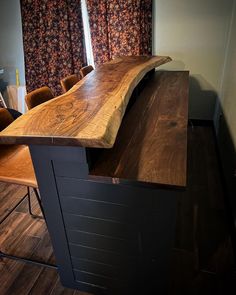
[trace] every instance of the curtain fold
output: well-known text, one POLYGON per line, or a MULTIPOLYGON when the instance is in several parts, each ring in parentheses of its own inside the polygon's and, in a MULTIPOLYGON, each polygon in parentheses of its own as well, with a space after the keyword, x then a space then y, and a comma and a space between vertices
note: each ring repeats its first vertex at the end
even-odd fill
POLYGON ((116 56, 127 55, 150 55, 152 51, 152 0, 87 0, 87 4, 90 26, 93 51, 94 55, 95 63, 99 64, 109 60, 116 56))
POLYGON ((27 92, 31 91, 45 85, 49 86, 55 95, 61 94, 60 79, 73 73, 79 73, 80 68, 86 64, 86 58, 84 41, 83 27, 80 0, 21 0, 21 7, 25 64, 26 82, 27 92))

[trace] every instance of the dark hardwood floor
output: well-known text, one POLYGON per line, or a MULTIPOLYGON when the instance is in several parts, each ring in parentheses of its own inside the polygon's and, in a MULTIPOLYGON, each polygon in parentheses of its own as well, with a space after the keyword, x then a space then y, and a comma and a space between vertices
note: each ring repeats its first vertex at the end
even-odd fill
MULTIPOLYGON (((212 127, 200 127, 189 128, 188 137, 188 188, 178 201, 176 236, 172 257, 169 295, 184 294, 202 295, 207 294, 236 294, 236 273, 234 269, 234 259, 227 221, 227 215, 224 205, 224 198, 219 171, 212 127)), ((0 244, 1 250, 16 254, 54 263, 54 259, 49 236, 44 221, 40 219, 32 219, 27 211, 27 202, 23 202, 0 227, 0 244)), ((2 258, 0 262, 0 295, 13 294, 21 295, 34 294, 50 295, 61 294, 85 295, 86 293, 65 288, 61 285, 56 270, 26 264, 2 258)), ((1 220, 9 209, 13 207, 26 192, 24 187, 0 183, 0 215, 1 220)), ((35 199, 32 207, 36 215, 40 213, 35 199)))
POLYGON ((189 127, 188 134, 188 185, 187 190, 182 196, 178 204, 176 233, 175 248, 173 249, 171 281, 170 286, 170 294, 191 294, 195 295, 214 294, 236 294, 236 274, 234 271, 234 259, 229 230, 227 213, 224 204, 224 196, 217 157, 214 136, 212 127, 206 127, 189 127))

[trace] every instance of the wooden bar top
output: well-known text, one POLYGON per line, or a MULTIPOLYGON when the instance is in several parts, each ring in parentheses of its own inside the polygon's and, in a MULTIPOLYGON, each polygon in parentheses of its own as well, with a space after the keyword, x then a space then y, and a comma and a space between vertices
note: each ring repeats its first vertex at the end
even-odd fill
POLYGON ((137 98, 136 101, 124 118, 116 139, 115 146, 111 149, 103 151, 94 166, 90 172, 90 176, 103 177, 115 181, 130 180, 172 187, 178 187, 182 188, 186 186, 187 145, 188 105, 189 77, 189 72, 185 71, 161 71, 155 73, 147 82, 144 88, 137 98))
POLYGON ((0 134, 0 143, 4 144, 51 145, 80 146, 87 147, 110 148, 114 145, 121 122, 131 95, 134 89, 144 76, 148 72, 164 63, 170 62, 172 58, 159 56, 130 56, 128 57, 121 57, 100 66, 75 85, 70 91, 54 99, 40 105, 27 112, 26 114, 20 117, 0 134))

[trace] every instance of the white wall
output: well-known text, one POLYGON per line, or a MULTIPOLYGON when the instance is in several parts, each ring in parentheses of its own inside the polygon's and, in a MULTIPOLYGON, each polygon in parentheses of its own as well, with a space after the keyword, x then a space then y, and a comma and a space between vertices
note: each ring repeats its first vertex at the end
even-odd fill
POLYGON ((233 0, 153 0, 154 4, 154 11, 153 54, 166 55, 171 56, 174 61, 164 67, 165 69, 182 70, 190 70, 191 79, 190 88, 190 110, 189 114, 190 118, 201 119, 213 119, 216 96, 219 95, 222 75, 222 70, 224 63, 225 52, 232 8, 233 0))
POLYGON ((223 82, 222 86, 221 105, 223 112, 225 118, 234 144, 236 151, 236 0, 234 0, 234 7, 232 17, 231 28, 229 36, 228 49, 226 53, 226 60, 224 72, 223 82))
MULTIPOLYGON (((3 67, 5 69, 4 80, 10 84, 16 84, 15 73, 16 68, 20 69, 19 70, 20 85, 25 85, 24 59, 23 49, 22 32, 21 19, 20 4, 20 0, 1 0, 0 3, 0 67, 3 67)), ((0 78, 4 78, 1 74, 0 78)))

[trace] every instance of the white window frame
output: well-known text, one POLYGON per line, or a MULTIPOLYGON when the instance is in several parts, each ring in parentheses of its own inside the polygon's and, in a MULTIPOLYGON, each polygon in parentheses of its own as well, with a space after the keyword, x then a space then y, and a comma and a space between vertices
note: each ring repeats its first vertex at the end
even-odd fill
POLYGON ((95 68, 94 58, 93 53, 92 46, 90 29, 88 12, 87 7, 86 0, 81 0, 82 17, 83 23, 85 41, 86 53, 87 63, 88 65, 92 65, 95 68))

